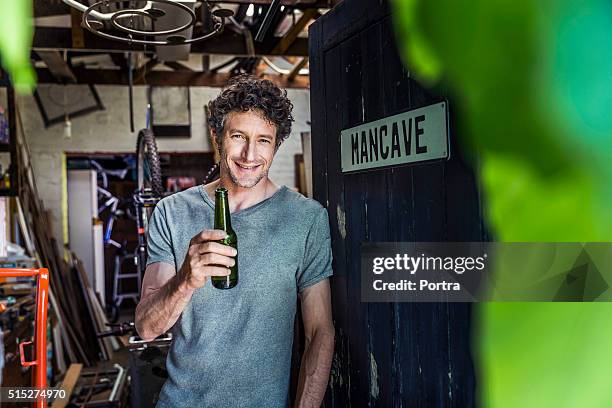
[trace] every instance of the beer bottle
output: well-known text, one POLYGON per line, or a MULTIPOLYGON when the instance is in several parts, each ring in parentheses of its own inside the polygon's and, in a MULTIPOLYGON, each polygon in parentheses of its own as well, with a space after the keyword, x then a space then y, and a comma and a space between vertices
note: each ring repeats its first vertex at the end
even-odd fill
MULTIPOLYGON (((224 239, 218 241, 219 243, 230 246, 237 249, 237 236, 231 225, 230 211, 228 201, 228 194, 226 188, 217 188, 215 191, 215 206, 214 229, 222 230, 226 232, 228 236, 224 239)), ((214 287, 220 289, 229 289, 234 287, 238 282, 238 255, 235 256, 235 265, 230 268, 231 272, 229 276, 211 276, 211 280, 214 287)))

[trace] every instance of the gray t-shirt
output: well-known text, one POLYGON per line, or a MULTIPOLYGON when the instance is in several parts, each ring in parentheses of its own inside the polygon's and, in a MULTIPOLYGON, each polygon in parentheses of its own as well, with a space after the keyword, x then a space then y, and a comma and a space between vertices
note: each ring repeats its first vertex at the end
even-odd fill
MULTIPOLYGON (((196 291, 173 328, 173 339, 167 360, 168 378, 161 391, 157 407, 287 407, 294 322, 298 292, 332 275, 328 212, 317 202, 292 191, 284 185, 272 196, 250 207, 231 214, 231 221, 238 238, 239 283, 230 290, 218 290, 209 283, 196 291)), ((214 224, 214 202, 200 185, 162 199, 157 205, 149 222, 148 239, 148 264, 159 262, 170 263, 177 270, 182 266, 191 237, 204 229, 212 229, 214 224)))

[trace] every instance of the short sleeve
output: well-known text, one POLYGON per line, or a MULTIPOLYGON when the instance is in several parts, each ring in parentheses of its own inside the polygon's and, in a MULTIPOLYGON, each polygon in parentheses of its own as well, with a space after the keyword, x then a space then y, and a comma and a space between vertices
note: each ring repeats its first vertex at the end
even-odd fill
POLYGON ((316 216, 310 228, 306 241, 304 255, 302 262, 298 271, 297 282, 298 292, 301 292, 308 287, 313 285, 324 279, 328 278, 333 274, 332 267, 332 257, 331 244, 328 215, 326 209, 322 208, 316 216))
POLYGON ((147 240, 147 250, 148 254, 147 259, 147 265, 157 262, 164 262, 175 266, 170 234, 166 218, 164 201, 160 201, 156 206, 148 223, 147 240))

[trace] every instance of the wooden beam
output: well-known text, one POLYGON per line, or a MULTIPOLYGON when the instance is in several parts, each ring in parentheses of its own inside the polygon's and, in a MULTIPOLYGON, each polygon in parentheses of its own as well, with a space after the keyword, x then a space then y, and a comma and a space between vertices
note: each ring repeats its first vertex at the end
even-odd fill
POLYGON ((299 35, 310 21, 313 18, 318 15, 318 9, 308 9, 304 10, 302 15, 299 19, 280 40, 276 46, 274 47, 273 52, 276 55, 285 55, 285 52, 289 49, 292 44, 297 41, 299 35))
MULTIPOLYGON (((126 43, 104 39, 85 30, 83 32, 84 43, 82 47, 75 47, 72 42, 72 32, 70 28, 47 27, 36 27, 32 48, 36 50, 43 49, 81 51, 99 51, 114 52, 139 51, 154 52, 154 47, 149 46, 145 48, 136 44, 130 45, 126 43)), ((191 54, 207 54, 226 55, 249 56, 243 35, 227 29, 217 36, 191 45, 191 54)), ((308 38, 296 38, 282 55, 303 56, 308 56, 308 38)), ((278 38, 268 38, 262 43, 255 44, 255 55, 281 55, 274 49, 278 42, 278 38)))
POLYGON ((49 0, 33 0, 33 17, 43 17, 61 15, 66 15, 70 13, 70 7, 68 6, 60 0, 53 1, 49 0))
POLYGON ((110 53, 109 55, 114 65, 118 67, 119 69, 123 70, 127 70, 128 68, 128 63, 126 57, 123 53, 110 53))
MULTIPOLYGON (((297 9, 322 8, 331 8, 332 2, 331 0, 281 0, 281 5, 286 6, 292 7, 297 9)), ((245 4, 270 5, 271 0, 209 0, 209 3, 213 4, 215 3, 238 4, 245 4)))
MULTIPOLYGON (((34 6, 34 17, 42 17, 71 14, 70 13, 71 8, 60 0, 33 0, 34 6)), ((330 0, 301 0, 296 2, 295 0, 281 0, 281 5, 291 7, 297 9, 307 9, 309 8, 324 9, 332 8, 334 1, 330 0)), ((269 5, 271 0, 209 0, 209 3, 213 4, 217 3, 234 4, 244 4, 269 5)))
POLYGON ((241 59, 237 57, 234 57, 230 59, 221 64, 216 66, 209 69, 209 72, 215 73, 224 68, 229 67, 236 64, 241 62, 240 61, 241 59))
MULTIPOLYGON (((171 86, 197 86, 220 87, 225 86, 230 78, 230 73, 209 73, 182 71, 150 71, 144 76, 134 75, 134 85, 171 86)), ((73 70, 78 84, 123 85, 128 85, 127 72, 123 72, 119 70, 107 70, 78 68, 74 66, 73 70)), ((277 75, 259 75, 272 81, 281 87, 288 88, 309 88, 309 78, 306 76, 298 76, 292 81, 288 81, 285 76, 277 75)), ((38 68, 36 71, 39 83, 54 83, 55 79, 47 69, 38 68)))
POLYGON ((287 81, 292 81, 299 75, 299 71, 308 63, 308 57, 304 57, 301 61, 294 66, 291 71, 287 76, 287 81))
POLYGON ((75 48, 84 48, 85 43, 84 38, 84 31, 81 25, 82 17, 82 13, 75 9, 71 8, 70 10, 71 16, 71 26, 72 46, 75 48))
POLYGON ((167 66, 175 71, 184 71, 195 72, 191 68, 179 62, 175 61, 163 61, 163 65, 167 66))
POLYGON ((38 51, 37 54, 45 63, 50 72, 55 76, 60 83, 76 82, 76 78, 73 73, 71 69, 63 58, 59 51, 38 51))
POLYGON ((208 55, 203 55, 202 58, 202 69, 203 73, 208 73, 210 70, 210 56, 208 55))
POLYGON ((64 391, 65 397, 54 400, 52 404, 53 408, 62 408, 66 407, 69 402, 74 388, 79 378, 83 365, 81 364, 71 364, 67 371, 61 384, 60 389, 64 391))
POLYGON ((159 64, 159 61, 154 58, 148 61, 142 66, 135 70, 133 77, 135 82, 146 82, 147 77, 150 72, 152 72, 153 68, 159 64))
POLYGON ((253 74, 258 76, 264 73, 268 66, 263 59, 258 62, 253 71, 253 74))

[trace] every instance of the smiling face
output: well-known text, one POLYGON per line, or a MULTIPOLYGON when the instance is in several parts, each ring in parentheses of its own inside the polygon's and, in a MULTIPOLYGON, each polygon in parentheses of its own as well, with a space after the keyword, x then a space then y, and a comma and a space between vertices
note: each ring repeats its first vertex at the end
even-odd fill
POLYGON ((262 113, 253 110, 245 112, 230 112, 225 122, 224 132, 221 138, 220 154, 221 158, 220 164, 222 173, 228 174, 233 183, 240 187, 251 188, 267 177, 276 150, 275 146, 276 140, 276 126, 265 119, 262 113))

